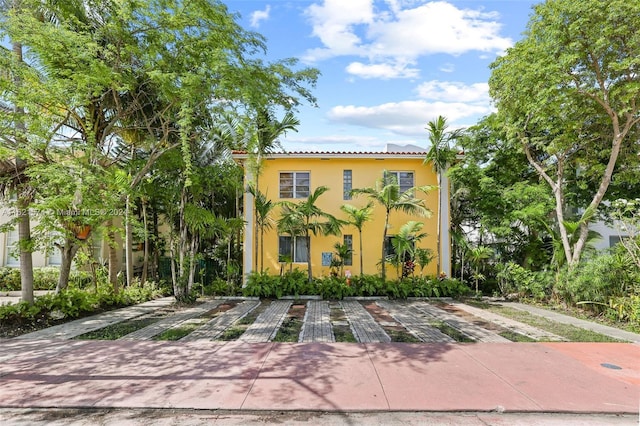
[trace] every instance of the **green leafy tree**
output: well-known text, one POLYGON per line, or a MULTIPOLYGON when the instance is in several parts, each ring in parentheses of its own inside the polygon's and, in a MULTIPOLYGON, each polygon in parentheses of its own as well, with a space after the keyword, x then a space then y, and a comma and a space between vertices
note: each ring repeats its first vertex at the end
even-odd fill
POLYGON ((578 264, 587 241, 589 225, 606 194, 622 153, 630 150, 637 151, 637 125, 640 121, 640 77, 637 70, 640 65, 640 44, 635 17, 640 13, 640 3, 621 0, 608 1, 588 0, 577 2, 569 0, 553 0, 536 5, 523 39, 492 64, 492 73, 489 84, 501 117, 508 125, 510 134, 519 141, 530 164, 550 187, 555 199, 555 213, 565 257, 570 268, 578 264), (573 243, 565 226, 567 206, 566 181, 577 174, 585 169, 594 188, 580 218, 578 239, 573 243))
POLYGON ((360 275, 364 275, 363 262, 364 255, 363 248, 363 244, 362 231, 365 223, 371 220, 373 216, 373 202, 369 202, 366 206, 360 208, 347 204, 340 207, 342 211, 347 214, 348 218, 346 224, 355 226, 359 234, 359 248, 360 270, 360 275))
POLYGON ((367 197, 384 208, 385 214, 385 218, 382 239, 381 268, 381 276, 384 282, 386 278, 386 249, 387 232, 391 212, 396 211, 402 211, 409 214, 424 217, 429 217, 431 213, 425 204, 423 199, 415 198, 416 191, 427 192, 434 188, 431 186, 423 186, 411 188, 405 191, 400 191, 400 186, 395 177, 384 171, 382 178, 377 180, 375 186, 363 188, 353 189, 352 192, 355 196, 362 195, 367 197))

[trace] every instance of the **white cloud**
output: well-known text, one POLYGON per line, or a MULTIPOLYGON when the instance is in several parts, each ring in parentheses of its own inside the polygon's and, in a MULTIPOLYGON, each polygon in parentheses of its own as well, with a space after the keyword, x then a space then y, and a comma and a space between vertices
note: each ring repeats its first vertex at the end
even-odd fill
POLYGON ((346 69, 347 73, 366 79, 371 78, 387 79, 396 78, 414 78, 419 76, 419 69, 407 67, 407 64, 364 64, 360 62, 351 62, 346 69))
POLYGON ((420 98, 439 101, 450 102, 456 102, 479 103, 487 105, 490 103, 489 88, 488 83, 475 83, 470 85, 460 82, 447 82, 434 80, 420 84, 416 89, 420 98))
POLYGON ((270 16, 270 12, 271 8, 268 4, 265 9, 266 10, 259 11, 261 10, 255 11, 251 14, 251 27, 255 27, 255 28, 259 27, 261 21, 266 20, 268 20, 270 16))
POLYGON ((422 100, 387 103, 371 107, 349 105, 345 106, 337 106, 331 109, 327 115, 329 120, 340 123, 378 129, 384 129, 399 135, 418 136, 424 136, 426 123, 440 115, 446 116, 451 123, 467 117, 482 116, 492 111, 488 105, 477 105, 458 102, 429 102, 422 100))
MULTIPOLYGON (((304 59, 311 62, 338 56, 353 55, 368 59, 372 63, 361 67, 363 77, 373 75, 364 71, 368 66, 373 70, 379 70, 381 64, 405 64, 414 63, 421 56, 440 53, 457 55, 471 51, 491 53, 501 52, 512 45, 512 40, 499 35, 501 27, 496 13, 470 9, 461 9, 446 1, 390 0, 325 0, 320 4, 313 4, 307 8, 306 13, 313 28, 312 33, 322 42, 322 47, 308 50, 304 59)), ((394 77, 408 78, 407 73, 397 73, 394 77)), ((382 73, 383 78, 392 78, 389 73, 382 73)))
POLYGON ((455 65, 451 63, 444 63, 446 64, 442 64, 439 69, 441 72, 450 73, 454 72, 455 70, 455 65))
POLYGON ((301 137, 294 135, 291 137, 287 137, 284 144, 288 151, 323 151, 327 150, 334 151, 379 151, 383 149, 387 140, 382 140, 376 137, 357 135, 333 135, 319 136, 301 137))
POLYGON ((306 13, 313 26, 313 35, 319 38, 325 47, 309 50, 304 59, 311 61, 342 55, 359 55, 366 52, 361 46, 361 38, 354 32, 354 26, 372 23, 374 17, 372 0, 324 0, 323 5, 313 4, 307 8, 306 13))

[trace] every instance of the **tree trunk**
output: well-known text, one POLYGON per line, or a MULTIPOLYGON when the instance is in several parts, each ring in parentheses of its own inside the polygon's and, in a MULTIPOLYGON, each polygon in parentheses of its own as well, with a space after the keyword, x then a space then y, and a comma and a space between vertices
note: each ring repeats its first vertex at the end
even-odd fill
POLYGON ((146 207, 146 204, 144 200, 142 200, 142 216, 144 228, 144 246, 143 265, 141 279, 141 284, 144 285, 147 279, 148 272, 149 256, 149 240, 148 236, 149 232, 148 227, 146 207))
POLYGON ((107 234, 109 254, 108 263, 108 274, 109 282, 112 287, 114 292, 116 293, 119 291, 118 280, 118 259, 116 247, 116 237, 115 233, 112 228, 113 226, 113 220, 109 219, 107 223, 107 227, 108 231, 107 234))
POLYGON ((437 249, 437 269, 436 273, 438 277, 442 270, 442 265, 441 258, 442 254, 441 245, 441 223, 442 191, 441 184, 442 180, 441 175, 442 171, 439 169, 437 172, 438 196, 437 221, 436 243, 437 249))
POLYGON ((30 223, 29 204, 29 198, 20 195, 17 204, 19 217, 18 230, 20 255, 21 300, 33 305, 34 299, 33 274, 32 253, 31 244, 30 223))
POLYGON ((389 218, 389 210, 387 210, 385 218, 385 224, 383 232, 382 248, 381 267, 381 277, 383 282, 387 281, 386 280, 386 242, 387 230, 389 218))
POLYGON ((359 233, 359 245, 360 255, 359 253, 360 261, 360 275, 362 276, 364 275, 363 264, 363 245, 362 232, 360 228, 359 233))
MULTIPOLYGON (((18 177, 18 196, 17 206, 19 219, 18 228, 18 238, 20 266, 21 286, 21 300, 33 304, 34 300, 33 285, 33 270, 29 210, 31 199, 29 195, 25 193, 27 182, 20 182, 24 176, 22 174, 26 166, 25 162, 17 156, 15 160, 18 177)), ((16 104, 14 111, 16 116, 15 123, 15 141, 19 146, 23 145, 25 128, 25 124, 23 120, 24 112, 24 108, 16 104)), ((23 63, 23 49, 21 43, 13 42, 12 49, 16 62, 23 63)), ((21 86, 22 82, 19 75, 13 75, 13 82, 16 87, 21 86)), ((17 11, 20 7, 19 0, 14 0, 12 5, 13 9, 17 11)))
POLYGON ((56 289, 56 294, 68 287, 71 268, 73 260, 79 248, 75 241, 75 237, 66 237, 65 239, 64 246, 60 246, 61 254, 61 260, 59 280, 56 289))
POLYGON ((190 295, 192 292, 193 286, 195 282, 196 257, 198 245, 198 240, 194 235, 191 240, 189 254, 189 272, 187 284, 186 295, 190 295))
POLYGON ((125 203, 125 259, 126 281, 125 285, 130 286, 133 281, 133 236, 131 218, 131 214, 130 197, 131 196, 127 195, 125 203))
POLYGON ((159 271, 160 265, 160 255, 159 248, 157 242, 161 241, 160 240, 159 229, 159 220, 157 210, 158 209, 154 208, 152 213, 153 223, 153 234, 154 238, 150 242, 151 246, 150 249, 153 254, 153 262, 151 270, 152 272, 151 276, 154 280, 159 281, 160 275, 159 271))

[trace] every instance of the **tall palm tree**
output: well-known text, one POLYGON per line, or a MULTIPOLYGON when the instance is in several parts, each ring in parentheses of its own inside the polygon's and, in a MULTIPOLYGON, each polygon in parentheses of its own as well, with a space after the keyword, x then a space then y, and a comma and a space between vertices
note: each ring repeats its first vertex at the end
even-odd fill
POLYGON ((363 245, 362 230, 365 222, 370 221, 373 216, 373 202, 370 201, 365 207, 359 208, 346 204, 341 206, 341 210, 347 214, 349 219, 348 218, 347 224, 355 226, 359 233, 359 246, 360 268, 360 275, 363 275, 363 245))
POLYGON ((312 233, 314 236, 321 235, 339 235, 341 226, 345 223, 332 215, 321 210, 316 204, 319 197, 330 189, 325 186, 320 186, 313 191, 306 200, 296 203, 289 202, 283 203, 283 208, 280 220, 278 222, 278 228, 291 234, 293 242, 294 237, 301 237, 305 238, 306 244, 306 255, 308 270, 308 279, 310 283, 313 278, 312 269, 310 237, 312 233))
MULTIPOLYGON (((252 185, 249 185, 248 192, 254 196, 255 214, 256 229, 257 229, 259 236, 259 242, 256 238, 255 248, 257 249, 259 244, 260 254, 260 272, 263 272, 264 252, 264 232, 273 228, 274 220, 270 215, 279 203, 273 201, 268 199, 267 196, 252 185)), ((258 260, 258 253, 256 249, 255 256, 258 260)))
POLYGON ((386 272, 385 267, 387 230, 389 225, 389 218, 392 211, 401 211, 413 215, 425 217, 429 217, 431 212, 425 205, 424 200, 415 197, 415 191, 427 192, 433 188, 432 186, 423 186, 411 188, 401 193, 399 182, 398 184, 396 177, 383 170, 383 177, 377 180, 375 186, 371 187, 361 188, 352 190, 353 195, 365 195, 385 209, 385 219, 383 232, 381 264, 382 268, 381 273, 382 280, 386 280, 386 272))
MULTIPOLYGON (((296 128, 300 123, 298 119, 290 112, 286 112, 282 120, 278 121, 270 110, 266 106, 258 109, 256 120, 256 134, 249 146, 249 153, 250 157, 249 166, 253 174, 255 184, 255 188, 259 190, 259 178, 262 171, 263 161, 265 156, 282 148, 278 138, 290 130, 297 131, 296 128)), ((254 242, 254 250, 256 259, 254 260, 257 266, 258 239, 256 238, 254 242)), ((256 217, 256 222, 259 214, 258 210, 257 199, 254 202, 254 217, 256 217)))
MULTIPOLYGON (((441 272, 442 263, 441 238, 441 230, 443 195, 442 180, 443 174, 448 166, 455 158, 456 152, 452 148, 450 144, 461 136, 462 130, 458 129, 452 132, 447 131, 448 126, 446 117, 438 116, 437 119, 427 122, 427 128, 431 145, 424 161, 426 163, 431 163, 433 168, 437 175, 438 190, 437 229, 437 248, 438 252, 437 261, 437 266, 438 272, 441 272)), ((443 192, 448 193, 448 188, 445 188, 443 192)))

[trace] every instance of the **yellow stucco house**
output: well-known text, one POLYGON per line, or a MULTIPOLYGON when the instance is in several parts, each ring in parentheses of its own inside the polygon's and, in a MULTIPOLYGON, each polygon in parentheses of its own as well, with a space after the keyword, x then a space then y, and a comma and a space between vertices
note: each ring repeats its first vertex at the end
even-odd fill
MULTIPOLYGON (((440 262, 436 259, 424 269, 424 273, 434 276, 443 271, 450 277, 450 251, 448 185, 445 175, 441 177, 442 192, 438 187, 438 178, 430 164, 424 164, 426 151, 413 147, 407 150, 397 146, 384 152, 293 152, 268 154, 262 161, 261 172, 258 179, 259 191, 273 202, 291 201, 295 203, 303 200, 319 186, 325 186, 330 189, 319 197, 317 204, 322 210, 346 221, 347 216, 340 208, 344 203, 360 208, 366 206, 370 199, 363 195, 350 197, 350 189, 373 187, 385 172, 395 175, 401 190, 419 186, 430 185, 437 188, 425 194, 417 192, 416 197, 424 199, 426 205, 433 214, 429 218, 410 216, 397 210, 391 213, 387 235, 391 237, 408 221, 415 220, 425 223, 422 231, 429 235, 418 243, 418 247, 427 248, 440 257, 440 262), (437 247, 438 226, 441 233, 441 245, 437 247), (436 270, 439 262, 441 271, 436 270)), ((382 206, 374 204, 372 219, 363 226, 363 253, 359 253, 359 232, 353 225, 343 226, 340 236, 311 236, 309 241, 313 276, 326 276, 330 274, 328 259, 336 243, 346 244, 353 248, 352 260, 344 267, 344 274, 360 275, 360 255, 363 261, 363 273, 368 274, 379 274, 385 211, 382 206)), ((306 271, 307 263, 305 241, 294 241, 293 245, 288 234, 279 235, 276 225, 264 232, 264 252, 263 269, 277 275, 282 267, 280 260, 286 255, 293 260, 294 267, 306 271)), ((259 237, 254 214, 254 196, 247 192, 244 196, 244 211, 245 225, 243 257, 245 278, 250 272, 261 270, 255 251, 255 240, 259 237)), ((233 152, 233 157, 245 169, 245 185, 256 182, 249 163, 254 160, 247 152, 233 152)), ((394 277, 396 272, 393 266, 387 265, 387 276, 394 277)), ((280 208, 275 208, 271 218, 276 222, 280 216, 280 208)))

